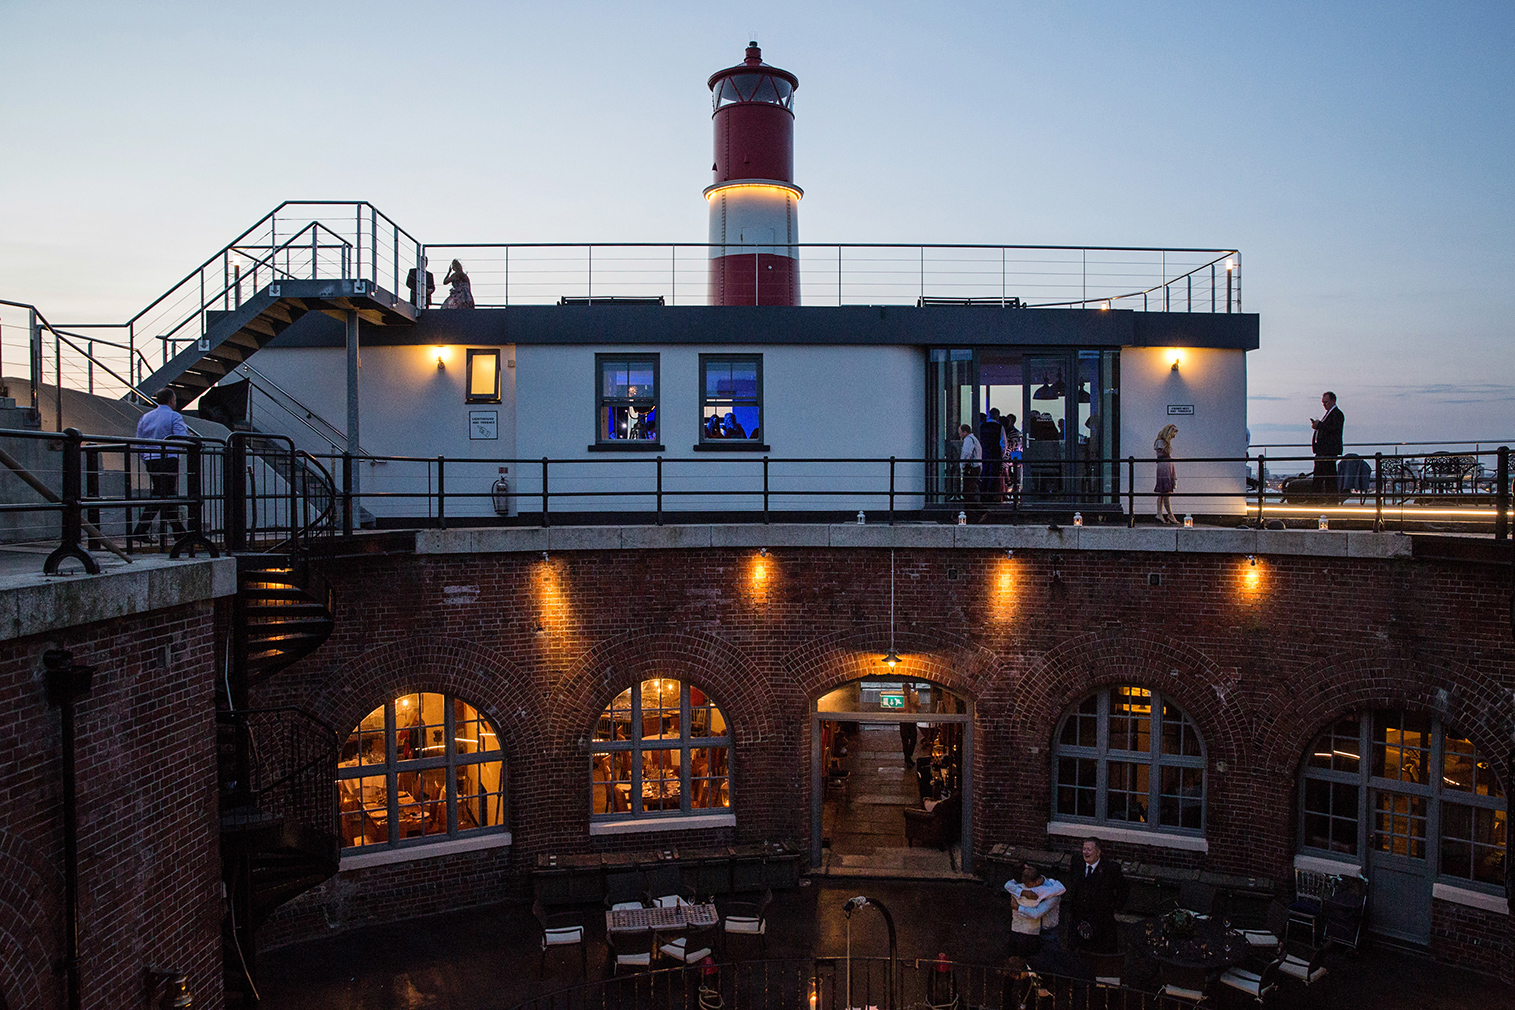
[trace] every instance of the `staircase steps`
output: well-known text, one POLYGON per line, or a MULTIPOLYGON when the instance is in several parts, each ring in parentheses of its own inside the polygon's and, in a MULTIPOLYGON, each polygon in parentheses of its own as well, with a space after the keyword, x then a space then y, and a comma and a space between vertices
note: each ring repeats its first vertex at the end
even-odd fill
POLYGON ((288 557, 239 556, 238 618, 242 636, 242 665, 246 684, 251 688, 313 652, 329 637, 333 627, 333 617, 327 606, 303 588, 288 557))

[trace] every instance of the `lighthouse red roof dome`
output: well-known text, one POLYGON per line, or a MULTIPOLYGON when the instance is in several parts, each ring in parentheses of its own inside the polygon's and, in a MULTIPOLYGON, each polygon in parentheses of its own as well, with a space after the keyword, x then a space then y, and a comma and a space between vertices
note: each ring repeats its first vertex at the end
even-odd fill
POLYGON ((798 87, 798 78, 788 71, 763 63, 760 49, 755 40, 749 43, 743 63, 718 71, 709 78, 708 85, 713 93, 714 108, 718 110, 727 105, 739 103, 752 103, 776 105, 791 110, 793 93, 798 87))

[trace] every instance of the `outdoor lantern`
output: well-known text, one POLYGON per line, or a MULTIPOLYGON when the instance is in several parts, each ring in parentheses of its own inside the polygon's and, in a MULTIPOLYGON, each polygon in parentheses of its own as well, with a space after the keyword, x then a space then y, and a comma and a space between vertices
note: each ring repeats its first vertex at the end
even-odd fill
POLYGON ((1194 520, 1192 514, 1186 514, 1183 520, 1183 526, 1186 528, 1194 528, 1194 520))
POLYGON ((1256 555, 1248 555, 1247 559, 1250 565, 1254 568, 1257 564, 1257 560, 1256 555))
POLYGON ((899 658, 892 647, 882 661, 886 666, 893 670, 901 661, 900 656, 899 658))

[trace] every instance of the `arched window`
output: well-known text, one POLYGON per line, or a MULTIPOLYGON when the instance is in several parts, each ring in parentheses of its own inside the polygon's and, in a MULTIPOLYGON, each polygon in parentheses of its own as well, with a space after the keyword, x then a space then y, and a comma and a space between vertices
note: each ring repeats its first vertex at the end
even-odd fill
POLYGON ((1205 764, 1204 745, 1194 724, 1184 712, 1158 692, 1134 686, 1118 686, 1087 697, 1062 719, 1053 750, 1053 810, 1059 820, 1120 823, 1123 827, 1201 834, 1204 828, 1205 764))
POLYGON ((503 755, 496 729, 475 707, 448 694, 421 693, 402 696, 373 710, 351 733, 341 751, 338 767, 340 826, 344 848, 403 846, 467 834, 505 830, 505 780, 503 755))
POLYGON ((1364 856, 1389 859, 1442 883, 1501 891, 1505 882, 1508 806, 1488 756, 1431 715, 1398 710, 1348 714, 1318 734, 1303 762, 1300 778, 1300 845, 1303 852, 1359 861, 1364 856))
POLYGON ((655 816, 695 815, 730 811, 731 742, 728 724, 722 712, 702 690, 682 681, 658 678, 646 680, 620 693, 600 715, 592 744, 592 819, 607 820, 655 816))

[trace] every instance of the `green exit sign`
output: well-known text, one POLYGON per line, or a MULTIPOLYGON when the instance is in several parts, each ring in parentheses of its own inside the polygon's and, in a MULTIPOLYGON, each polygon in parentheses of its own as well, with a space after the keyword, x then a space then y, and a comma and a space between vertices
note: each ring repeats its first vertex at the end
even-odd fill
POLYGON ((880 705, 882 709, 903 709, 903 693, 880 693, 880 705))

